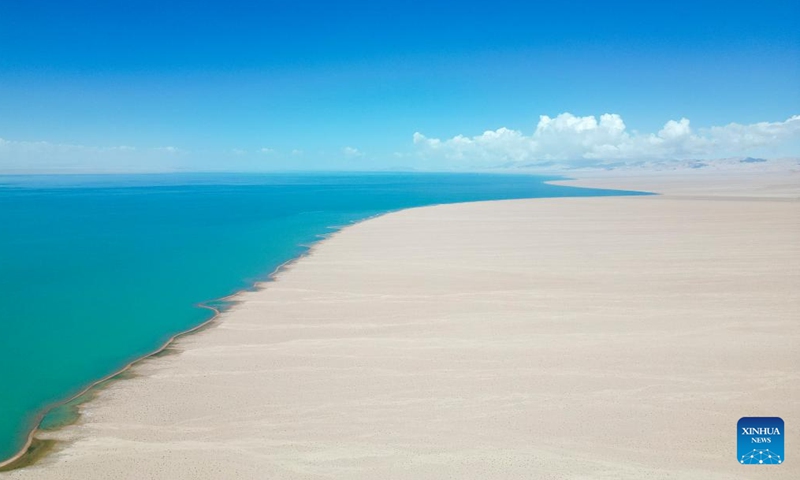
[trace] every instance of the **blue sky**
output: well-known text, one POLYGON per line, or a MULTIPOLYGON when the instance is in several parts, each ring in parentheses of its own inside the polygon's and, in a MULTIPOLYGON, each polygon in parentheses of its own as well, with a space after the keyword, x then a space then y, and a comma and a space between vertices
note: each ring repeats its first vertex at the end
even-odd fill
POLYGON ((708 158, 741 155, 800 156, 800 65, 800 9, 795 2, 512 2, 498 3, 476 2, 214 2, 97 1, 45 2, 32 0, 0 3, 0 172, 92 171, 234 170, 438 168, 469 169, 532 164, 708 158))

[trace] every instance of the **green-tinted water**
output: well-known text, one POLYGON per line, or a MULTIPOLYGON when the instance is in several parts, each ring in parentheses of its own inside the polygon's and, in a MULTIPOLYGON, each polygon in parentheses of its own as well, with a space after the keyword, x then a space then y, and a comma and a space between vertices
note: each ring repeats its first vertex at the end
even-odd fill
MULTIPOLYGON (((330 175, 217 175, 0 177, 0 461, 17 452, 42 411, 71 397, 86 386, 161 346, 169 337, 207 320, 212 313, 195 304, 223 297, 252 284, 285 261, 301 254, 305 246, 337 227, 389 210, 431 204, 509 198, 631 194, 546 185, 543 177, 485 175, 398 174, 330 175)), ((73 410, 62 407, 45 421, 50 427, 71 420, 73 410)))

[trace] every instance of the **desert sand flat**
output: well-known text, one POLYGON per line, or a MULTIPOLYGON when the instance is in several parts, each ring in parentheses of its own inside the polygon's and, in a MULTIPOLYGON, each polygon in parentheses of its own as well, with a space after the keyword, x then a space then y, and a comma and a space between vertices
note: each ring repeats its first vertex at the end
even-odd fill
MULTIPOLYGON (((58 439, 56 450, 32 466, 0 475, 12 479, 195 479, 199 478, 350 479, 537 478, 664 479, 800 479, 800 203, 791 194, 763 195, 769 188, 757 185, 720 198, 699 196, 702 188, 685 195, 517 200, 424 207, 389 214, 343 229, 257 291, 239 294, 240 303, 217 319, 213 327, 181 339, 172 347, 180 353, 148 360, 135 367, 135 378, 111 383, 83 408, 79 423, 41 436, 58 439), (786 462, 779 466, 742 466, 736 460, 736 421, 743 416, 781 416, 786 422, 786 462)), ((659 190, 627 179, 624 188, 659 190)))
POLYGON ((694 197, 702 199, 713 198, 741 198, 755 200, 761 199, 770 200, 781 199, 800 200, 800 164, 797 171, 768 172, 764 173, 754 172, 716 171, 706 172, 701 170, 696 172, 672 171, 641 173, 631 172, 582 173, 575 179, 555 181, 550 183, 585 187, 618 189, 629 189, 656 192, 674 197, 694 197))

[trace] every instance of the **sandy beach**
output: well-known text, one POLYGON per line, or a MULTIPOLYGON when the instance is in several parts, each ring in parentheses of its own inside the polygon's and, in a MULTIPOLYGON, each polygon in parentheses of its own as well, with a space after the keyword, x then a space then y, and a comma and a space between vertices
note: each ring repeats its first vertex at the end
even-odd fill
POLYGON ((212 327, 179 339, 166 354, 135 365, 132 379, 112 382, 84 405, 78 423, 37 437, 56 440, 54 450, 29 467, 0 474, 8 479, 196 479, 200 478, 349 479, 411 478, 800 479, 800 174, 793 175, 606 177, 586 178, 569 184, 660 192, 660 196, 513 200, 436 206, 399 211, 344 228, 256 291, 240 293, 237 305, 217 318, 212 327), (781 416, 786 423, 786 462, 779 466, 740 466, 736 460, 736 421, 743 416, 781 416))

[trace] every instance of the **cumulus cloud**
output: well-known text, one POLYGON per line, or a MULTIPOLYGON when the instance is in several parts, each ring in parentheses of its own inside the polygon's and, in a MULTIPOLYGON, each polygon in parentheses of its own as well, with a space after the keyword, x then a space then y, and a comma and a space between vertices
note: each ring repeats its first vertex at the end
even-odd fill
POLYGON ((641 133, 628 130, 619 114, 604 114, 597 118, 593 116, 576 116, 569 113, 563 113, 552 118, 542 114, 534 131, 529 134, 506 128, 487 131, 479 135, 470 137, 460 135, 447 139, 430 138, 418 132, 413 135, 413 141, 420 155, 463 163, 467 166, 488 166, 502 164, 551 164, 555 162, 570 164, 596 164, 604 162, 635 161, 663 161, 744 155, 751 150, 768 147, 776 148, 800 140, 800 114, 781 122, 763 122, 745 125, 735 123, 693 131, 689 119, 669 120, 657 133, 641 133))

